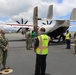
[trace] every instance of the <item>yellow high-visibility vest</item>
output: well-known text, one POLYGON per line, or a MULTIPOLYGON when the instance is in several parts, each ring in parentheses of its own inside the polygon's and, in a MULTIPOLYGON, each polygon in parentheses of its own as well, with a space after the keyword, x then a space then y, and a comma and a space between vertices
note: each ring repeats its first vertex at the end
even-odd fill
POLYGON ((70 33, 68 33, 64 36, 66 36, 66 40, 69 40, 70 38, 70 33))
POLYGON ((41 34, 43 35, 38 36, 39 41, 39 45, 36 50, 36 53, 41 55, 45 55, 48 54, 48 44, 50 40, 50 37, 45 34, 41 34))

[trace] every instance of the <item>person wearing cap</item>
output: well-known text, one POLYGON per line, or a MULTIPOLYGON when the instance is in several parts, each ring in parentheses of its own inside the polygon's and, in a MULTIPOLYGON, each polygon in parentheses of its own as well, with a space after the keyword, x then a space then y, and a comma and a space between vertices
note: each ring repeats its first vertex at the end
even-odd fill
POLYGON ((30 29, 28 28, 27 27, 25 36, 26 38, 26 48, 27 50, 31 50, 31 40, 30 29))
POLYGON ((40 31, 40 35, 36 37, 38 38, 35 38, 34 49, 35 54, 36 52, 36 58, 35 71, 35 75, 45 75, 46 67, 46 59, 48 52, 48 47, 50 39, 50 37, 44 33, 46 32, 45 28, 41 28, 40 31))
POLYGON ((71 44, 71 35, 67 29, 67 31, 65 37, 66 41, 66 45, 67 45, 66 49, 70 49, 71 47, 70 42, 71 44))
POLYGON ((2 51, 2 66, 3 66, 2 70, 10 67, 6 67, 6 62, 8 49, 8 40, 5 36, 5 32, 6 31, 2 30, 0 32, 1 33, 0 40, 0 51, 2 51))

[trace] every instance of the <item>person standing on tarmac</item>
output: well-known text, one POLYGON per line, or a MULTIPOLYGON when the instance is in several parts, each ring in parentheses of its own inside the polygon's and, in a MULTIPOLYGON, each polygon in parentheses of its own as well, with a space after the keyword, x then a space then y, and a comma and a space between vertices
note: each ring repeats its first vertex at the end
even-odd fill
POLYGON ((37 38, 35 38, 34 51, 36 54, 36 60, 35 71, 35 75, 45 75, 46 67, 46 59, 48 52, 48 46, 50 39, 50 37, 45 34, 45 30, 46 32, 45 28, 41 28, 40 31, 41 35, 37 36, 37 38))
MULTIPOLYGON (((3 54, 1 44, 2 46, 1 41, 1 37, 2 39, 1 34, 1 29, 0 32, 0 68, 1 68, 2 63, 3 59, 3 54)), ((1 70, 0 70, 0 74, 1 74, 1 70)))
POLYGON ((5 31, 3 30, 1 30, 0 43, 0 51, 2 51, 2 64, 3 68, 1 70, 8 68, 10 67, 6 67, 6 62, 8 50, 8 40, 5 36, 5 31))
POLYGON ((25 36, 26 38, 26 49, 28 50, 32 50, 30 49, 31 47, 31 40, 30 29, 28 28, 27 27, 25 36))
POLYGON ((31 46, 34 47, 34 45, 32 45, 33 43, 34 44, 35 37, 37 36, 35 31, 34 30, 30 33, 31 35, 31 39, 32 39, 31 43, 31 46))
POLYGON ((74 34, 74 45, 75 43, 74 50, 75 50, 74 54, 76 54, 76 31, 74 34))
POLYGON ((67 31, 65 37, 67 46, 66 49, 70 49, 71 45, 70 44, 71 42, 70 37, 71 39, 71 35, 67 29, 67 31))

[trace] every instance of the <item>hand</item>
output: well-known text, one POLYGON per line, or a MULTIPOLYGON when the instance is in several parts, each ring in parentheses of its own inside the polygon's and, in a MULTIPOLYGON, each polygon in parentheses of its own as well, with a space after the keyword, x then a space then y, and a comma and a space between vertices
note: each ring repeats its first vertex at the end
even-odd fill
POLYGON ((35 54, 36 52, 36 50, 34 49, 35 54))
POLYGON ((4 49, 5 52, 8 48, 7 45, 4 49))

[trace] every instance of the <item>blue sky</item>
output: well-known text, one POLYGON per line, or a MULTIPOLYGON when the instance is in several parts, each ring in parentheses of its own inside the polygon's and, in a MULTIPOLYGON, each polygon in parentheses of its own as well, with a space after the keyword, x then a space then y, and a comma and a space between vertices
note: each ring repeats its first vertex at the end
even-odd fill
POLYGON ((57 0, 58 3, 62 3, 64 1, 62 0, 57 0))
MULTIPOLYGON (((47 10, 49 5, 53 5, 54 10, 53 14, 53 18, 56 19, 70 19, 71 12, 73 8, 76 8, 76 0, 30 0, 30 2, 27 0, 26 1, 24 0, 18 1, 20 0, 0 0, 0 23, 6 23, 4 24, 11 23, 16 23, 16 20, 20 21, 22 17, 24 20, 24 21, 29 20, 29 23, 32 23, 33 19, 32 21, 33 15, 32 16, 33 12, 33 8, 36 6, 38 6, 39 10, 38 13, 39 17, 43 17, 42 18, 47 16, 47 10)), ((76 27, 76 26, 72 26, 70 29, 70 31, 74 31, 76 27)))
POLYGON ((3 17, 0 17, 0 21, 6 21, 10 18, 7 16, 3 17))

